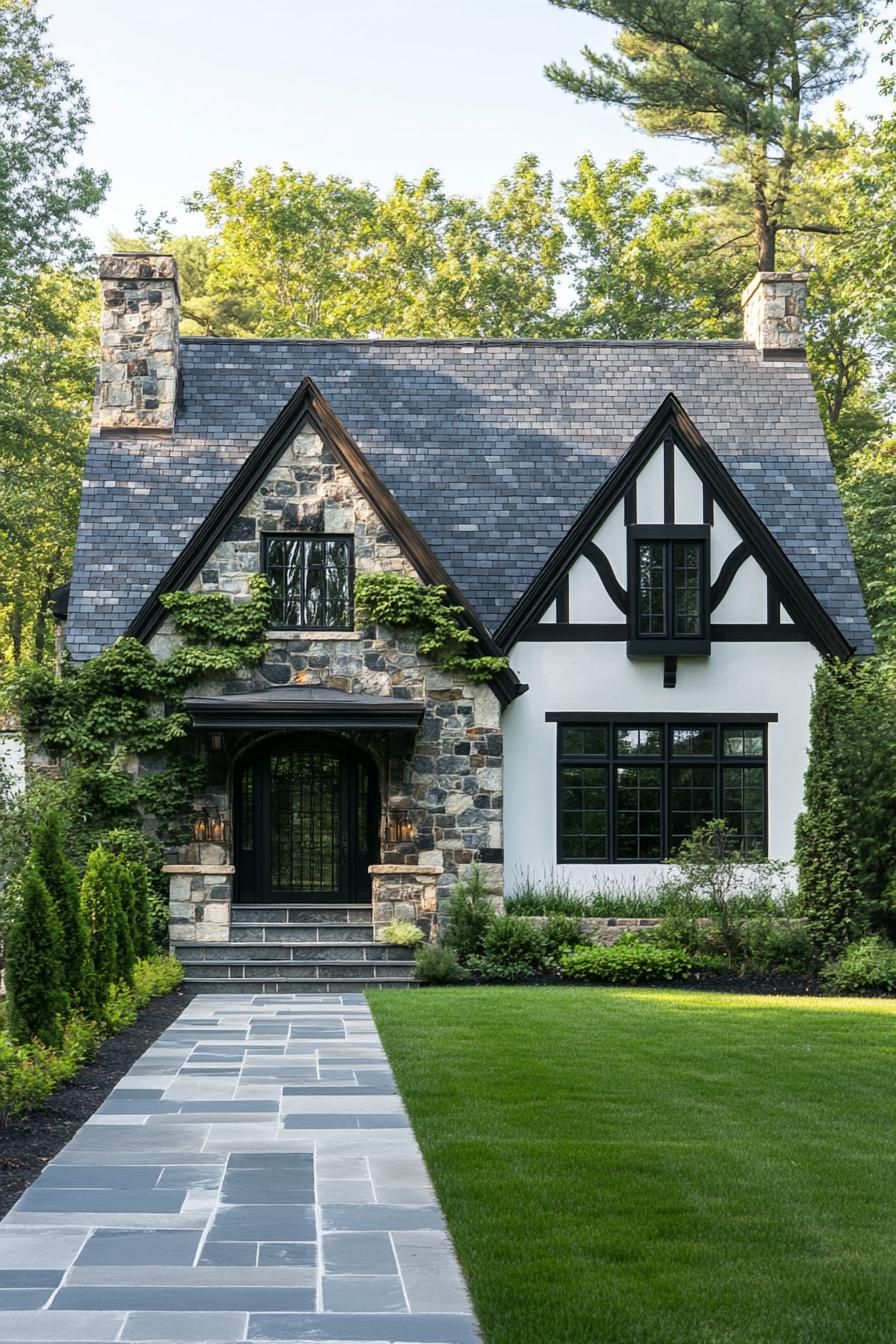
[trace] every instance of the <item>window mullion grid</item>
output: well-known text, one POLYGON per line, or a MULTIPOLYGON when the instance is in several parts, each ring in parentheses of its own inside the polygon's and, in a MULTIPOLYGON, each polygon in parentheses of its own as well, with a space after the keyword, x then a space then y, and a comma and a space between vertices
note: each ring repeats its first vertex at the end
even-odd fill
POLYGON ((666 541, 663 546, 665 587, 663 639, 670 639, 675 637, 675 564, 674 543, 666 541))

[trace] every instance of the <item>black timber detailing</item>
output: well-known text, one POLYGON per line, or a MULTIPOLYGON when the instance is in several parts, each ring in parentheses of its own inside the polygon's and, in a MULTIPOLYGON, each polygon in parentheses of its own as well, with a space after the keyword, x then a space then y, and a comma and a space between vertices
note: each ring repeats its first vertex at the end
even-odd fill
MULTIPOLYGON (((294 438, 308 426, 318 434, 392 534, 424 585, 445 585, 451 601, 462 607, 469 625, 486 655, 501 656, 501 649, 435 555, 389 491, 311 378, 306 377, 244 462, 225 491, 165 574, 125 633, 144 642, 155 633, 165 614, 160 602, 161 595, 188 587, 206 558, 263 483, 278 460, 294 438)), ((526 689, 510 669, 499 673, 488 682, 505 707, 526 689)))
POLYGON ((750 555, 750 547, 744 542, 740 542, 727 556, 716 579, 712 584, 710 592, 710 611, 715 610, 727 593, 738 571, 750 555))
POLYGON ((675 444, 673 439, 670 437, 665 439, 663 446, 663 503, 664 523, 667 527, 675 524, 675 444))
POLYGON ((678 660, 676 656, 666 656, 664 659, 664 666, 663 685, 665 689, 672 689, 676 688, 678 660))
POLYGON ((569 620, 569 580, 567 574, 563 578, 558 589, 556 597, 556 602, 555 619, 558 624, 568 624, 569 620))
POLYGON ((604 714, 592 712, 562 711, 547 711, 545 715, 545 722, 576 724, 589 724, 597 720, 613 723, 683 724, 700 723, 742 724, 779 722, 778 712, 730 713, 672 713, 668 712, 652 713, 641 712, 604 714))
MULTIPOLYGON (((628 640, 628 624, 622 622, 609 624, 589 623, 571 623, 562 625, 544 624, 531 624, 520 632, 517 642, 588 642, 619 641, 628 640)), ((710 641, 735 642, 806 642, 810 637, 797 625, 782 624, 777 627, 770 627, 764 624, 711 624, 709 631, 710 641)), ((657 657, 663 657, 669 650, 658 647, 654 652, 657 657)))
MULTIPOLYGON (((760 518, 673 394, 668 395, 601 487, 593 495, 541 571, 495 634, 500 647, 509 650, 531 623, 539 619, 556 592, 557 583, 618 502, 624 499, 648 458, 669 435, 743 539, 773 584, 790 617, 801 627, 803 634, 822 654, 848 658, 854 650, 760 518)), ((787 638, 783 632, 791 627, 782 626, 776 638, 787 638)), ((742 635, 745 639, 764 636, 742 635)))
POLYGON ((595 543, 588 541, 582 549, 583 556, 588 559, 595 569, 610 599, 619 610, 627 614, 629 603, 628 593, 618 583, 611 564, 605 553, 595 543))

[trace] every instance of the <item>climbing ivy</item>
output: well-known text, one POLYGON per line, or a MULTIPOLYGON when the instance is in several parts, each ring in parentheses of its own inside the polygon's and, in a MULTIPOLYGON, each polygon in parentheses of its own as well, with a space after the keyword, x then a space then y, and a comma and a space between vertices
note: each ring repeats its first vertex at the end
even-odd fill
POLYGON ((431 658, 445 671, 460 671, 470 682, 486 682, 509 666, 507 658, 488 655, 471 656, 466 650, 478 644, 477 635, 464 623, 466 615, 462 607, 449 604, 445 585, 422 585, 413 578, 390 572, 359 575, 355 581, 355 606, 361 617, 374 623, 411 630, 417 636, 417 646, 420 653, 431 658))
POLYGON ((45 666, 23 665, 6 684, 4 697, 25 730, 36 735, 47 752, 63 757, 72 809, 97 829, 138 823, 146 815, 154 817, 159 834, 172 842, 182 837, 192 797, 201 785, 202 770, 184 749, 189 720, 181 700, 185 690, 206 676, 233 672, 262 658, 270 613, 270 588, 267 578, 258 574, 250 580, 250 600, 235 603, 227 594, 175 592, 161 598, 183 643, 164 658, 156 657, 141 641, 125 636, 82 665, 67 664, 59 680, 45 666), (138 775, 128 771, 129 758, 151 757, 152 771, 138 775))

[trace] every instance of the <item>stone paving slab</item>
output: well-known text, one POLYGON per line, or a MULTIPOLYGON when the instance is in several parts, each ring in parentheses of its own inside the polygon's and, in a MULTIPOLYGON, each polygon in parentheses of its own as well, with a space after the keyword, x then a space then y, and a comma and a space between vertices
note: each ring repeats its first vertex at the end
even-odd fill
POLYGON ((0 1223, 0 1344, 105 1344, 109 1341, 234 1344, 244 1341, 314 1341, 318 1344, 477 1344, 479 1335, 463 1279, 435 1196, 369 1009, 362 995, 221 995, 198 995, 134 1067, 0 1223))

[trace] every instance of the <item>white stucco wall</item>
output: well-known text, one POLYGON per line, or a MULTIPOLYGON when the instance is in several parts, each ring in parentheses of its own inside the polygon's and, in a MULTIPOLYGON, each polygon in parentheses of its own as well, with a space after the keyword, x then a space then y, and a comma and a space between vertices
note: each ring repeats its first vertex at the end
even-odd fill
POLYGON ((3 781, 15 792, 20 792, 25 786, 25 745, 22 737, 17 733, 2 732, 0 736, 0 771, 3 777, 3 781))
POLYGON ((504 712, 502 719, 505 747, 505 870, 508 892, 526 870, 536 880, 552 869, 585 892, 607 883, 648 885, 668 871, 658 864, 556 864, 556 723, 545 721, 545 712, 626 713, 636 718, 639 713, 778 714, 778 721, 768 724, 769 855, 780 860, 792 859, 795 821, 802 808, 802 789, 809 742, 808 725, 812 680, 820 656, 810 644, 798 642, 715 643, 711 658, 679 659, 676 688, 663 689, 662 659, 627 658, 624 642, 520 642, 513 650, 510 664, 530 689, 504 712))

